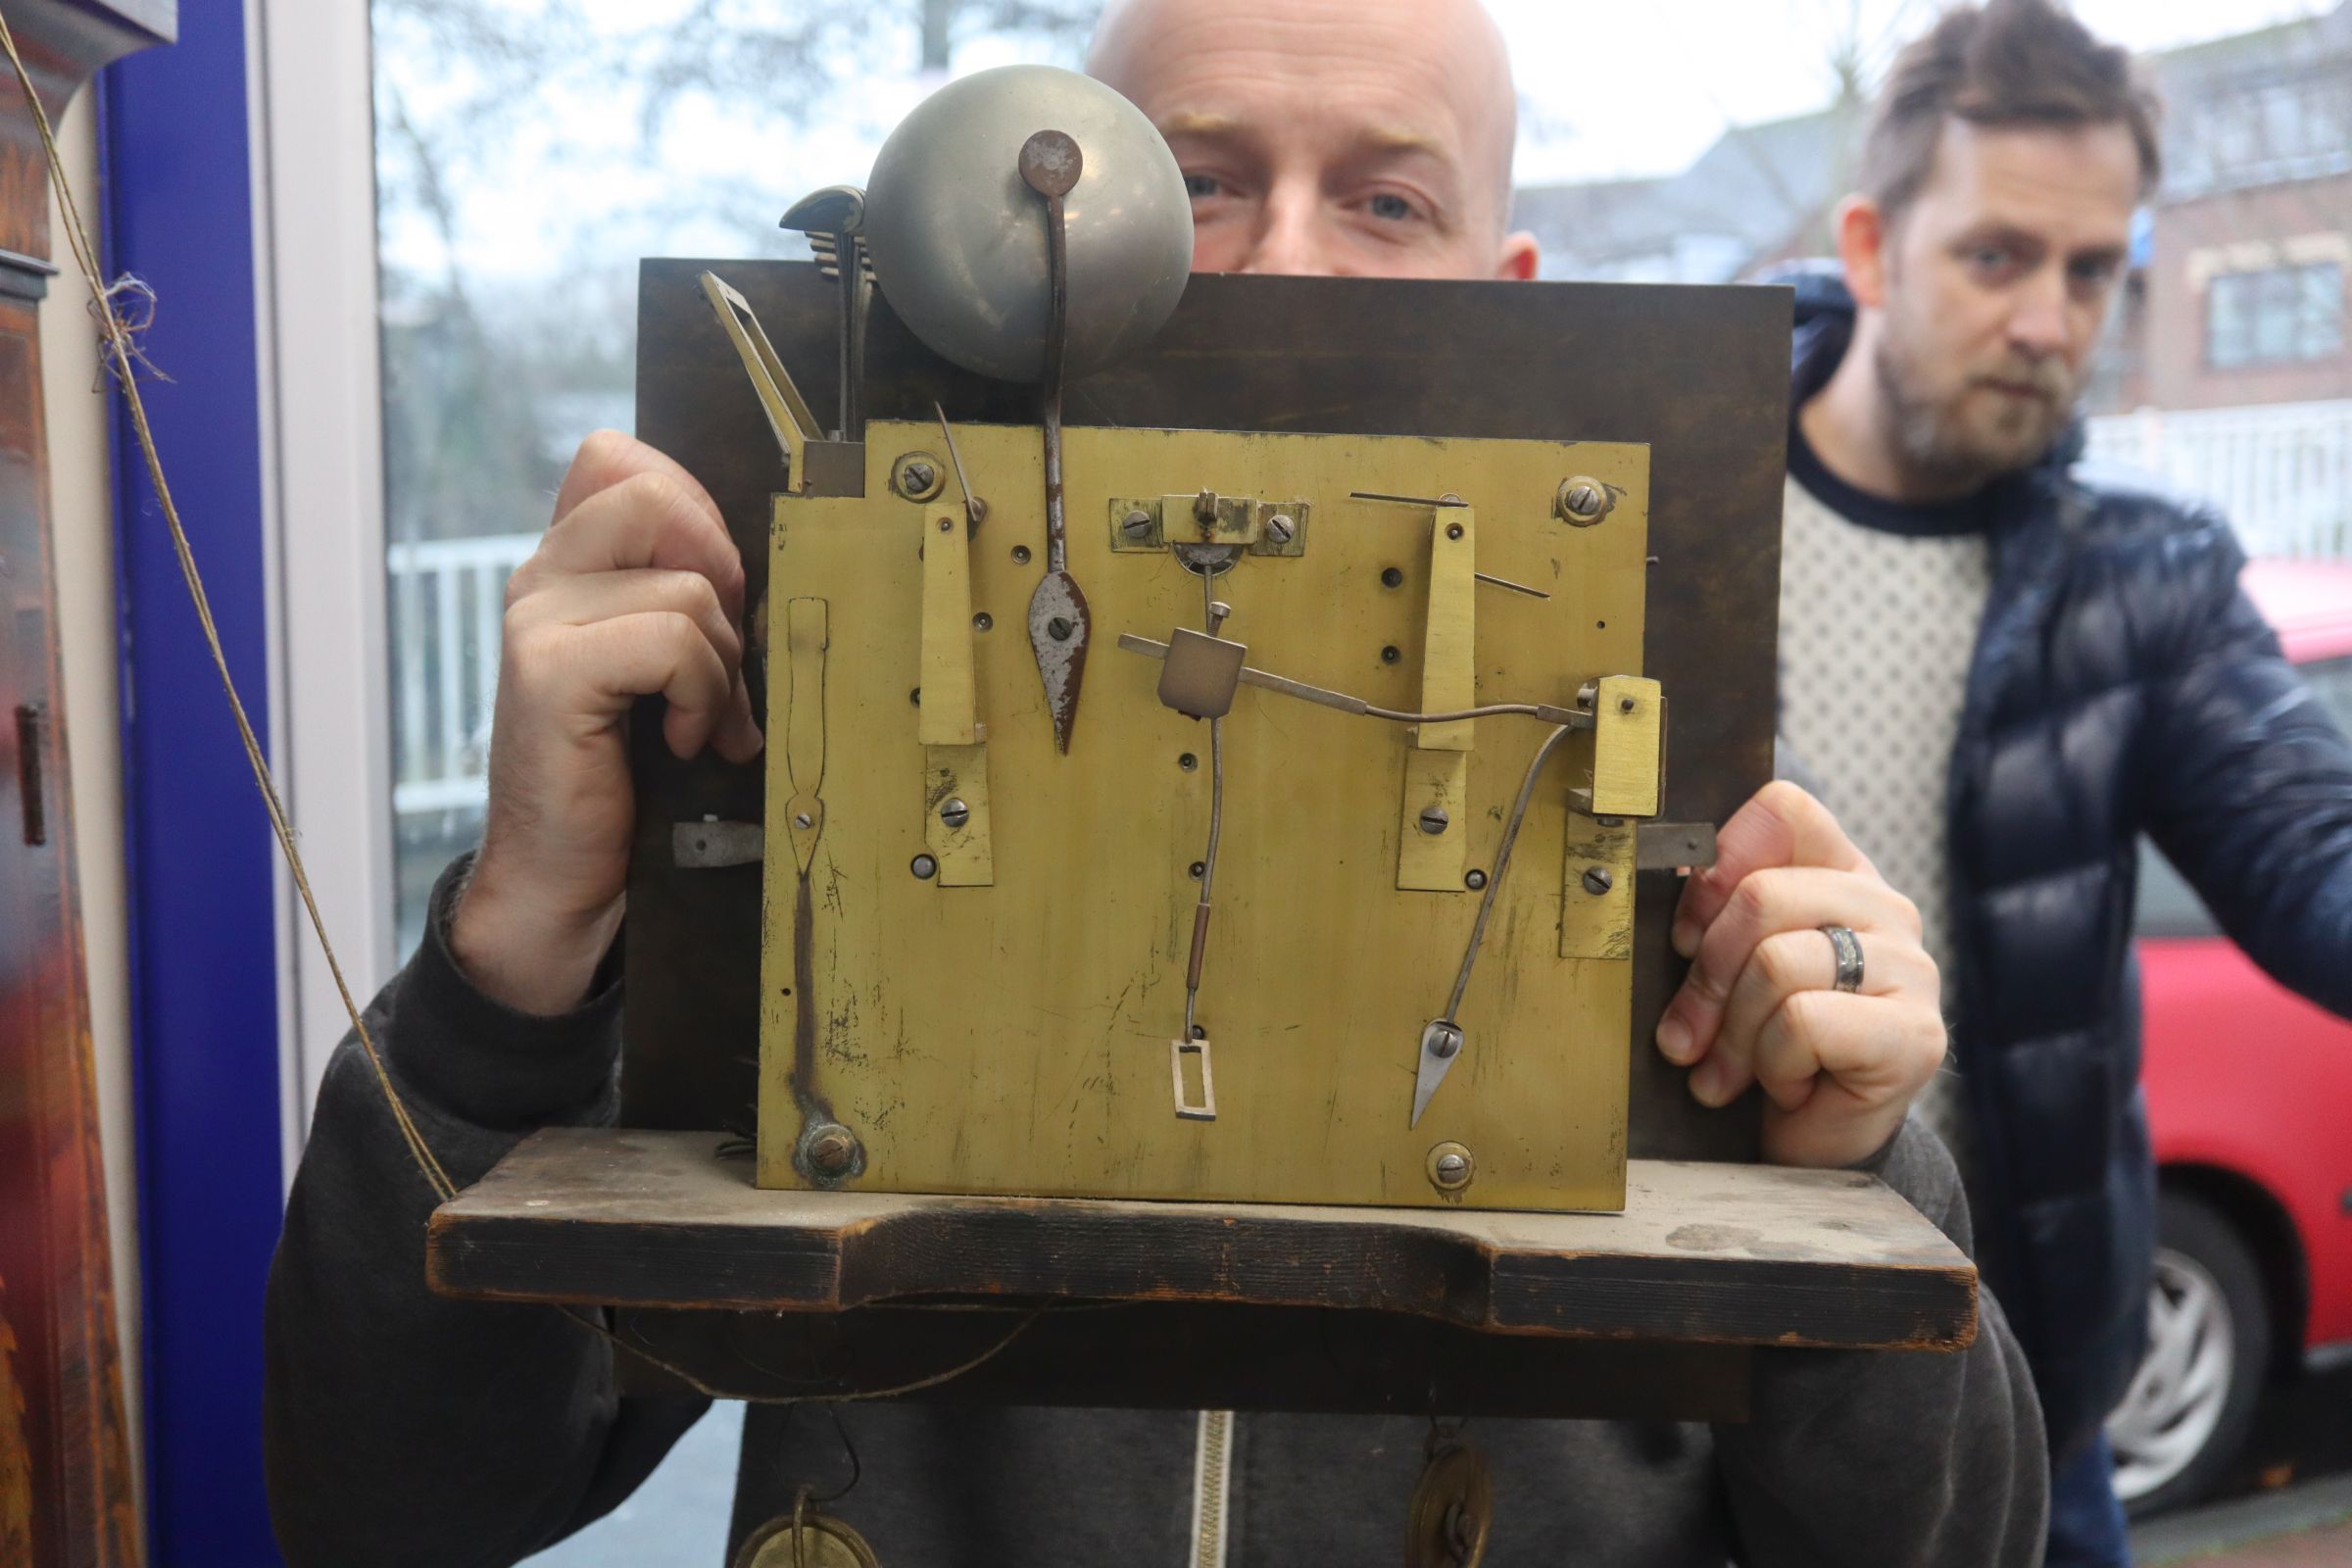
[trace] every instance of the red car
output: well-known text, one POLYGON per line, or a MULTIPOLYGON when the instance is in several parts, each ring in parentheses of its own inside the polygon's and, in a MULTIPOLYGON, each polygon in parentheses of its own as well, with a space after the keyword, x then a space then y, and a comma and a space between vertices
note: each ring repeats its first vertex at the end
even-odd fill
MULTIPOLYGON (((2352 1359, 2352 1026, 2280 988, 2229 942, 2180 877, 2151 849, 2144 849, 2138 921, 2145 1003, 2144 1082, 2159 1174, 2159 1227, 2148 1350, 2131 1390, 2108 1422, 2119 1493, 2135 1516, 2197 1498, 2224 1478, 2245 1438, 2266 1381, 2316 1363, 2352 1359)), ((2352 730, 2352 566, 2263 560, 2249 565, 2242 580, 2320 702, 2352 730)))

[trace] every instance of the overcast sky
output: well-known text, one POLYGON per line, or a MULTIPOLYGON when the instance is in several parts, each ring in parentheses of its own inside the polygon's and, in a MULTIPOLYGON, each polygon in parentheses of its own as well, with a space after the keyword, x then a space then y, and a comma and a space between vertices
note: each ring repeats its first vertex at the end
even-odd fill
MULTIPOLYGON (((731 122, 709 113, 683 112, 652 161, 639 156, 632 114, 549 93, 533 130, 480 153, 460 180, 465 270, 478 277, 522 280, 548 273, 551 249, 700 254, 777 253, 774 218, 800 194, 837 181, 862 185, 880 138, 937 82, 899 73, 858 76, 803 125, 731 122), (709 221, 672 218, 656 225, 605 224, 592 241, 582 223, 655 198, 681 172, 711 179, 709 221)), ((1826 103, 1835 83, 1828 65, 1837 37, 1857 32, 1874 70, 1936 13, 1933 0, 1488 0, 1509 39, 1526 116, 1517 168, 1522 184, 1667 172, 1686 167, 1728 126, 1804 112, 1826 103)), ((2330 0, 2076 0, 2076 12, 2102 34, 2140 50, 2169 47, 2328 10, 2330 0)), ((396 76, 415 117, 427 119, 450 78, 445 63, 405 60, 386 50, 377 68, 396 76)), ((418 223, 389 216, 383 240, 388 263, 431 274, 447 261, 437 241, 418 223)), ((581 0, 591 18, 617 30, 644 26, 680 8, 685 0, 581 0)), ((957 74, 1041 55, 1035 42, 977 38, 957 52, 957 74)), ((387 176, 402 155, 384 142, 387 176)))

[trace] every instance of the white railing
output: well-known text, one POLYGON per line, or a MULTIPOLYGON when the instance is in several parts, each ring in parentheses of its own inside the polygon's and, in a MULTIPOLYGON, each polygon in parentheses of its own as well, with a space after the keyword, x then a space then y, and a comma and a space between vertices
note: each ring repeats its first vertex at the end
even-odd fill
POLYGON ((2148 409, 2089 420, 2089 456, 2147 471, 2173 487, 2219 505, 2252 555, 2352 560, 2352 399, 2177 412, 2148 409))
POLYGON ((539 534, 511 535, 395 543, 387 547, 388 602, 393 662, 395 811, 406 816, 477 807, 485 800, 488 737, 498 673, 504 597, 508 576, 537 548, 539 534))

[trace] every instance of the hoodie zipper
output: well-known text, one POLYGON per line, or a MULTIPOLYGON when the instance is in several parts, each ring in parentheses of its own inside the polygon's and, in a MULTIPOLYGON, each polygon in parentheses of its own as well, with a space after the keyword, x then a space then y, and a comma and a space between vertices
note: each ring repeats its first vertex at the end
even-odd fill
POLYGON ((1231 1477, 1234 1417, 1231 1411, 1200 1411, 1198 1418, 1192 1543, 1189 1568, 1224 1568, 1227 1558, 1229 1486, 1231 1477))

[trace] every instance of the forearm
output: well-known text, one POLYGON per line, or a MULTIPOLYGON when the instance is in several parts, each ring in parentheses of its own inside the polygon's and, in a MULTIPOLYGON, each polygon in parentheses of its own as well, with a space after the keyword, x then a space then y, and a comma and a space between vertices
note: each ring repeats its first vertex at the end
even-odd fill
MULTIPOLYGON (((508 1564, 612 1506, 701 1411, 701 1401, 618 1401, 613 1392, 610 1349, 591 1330, 549 1307, 455 1301, 433 1296, 424 1285, 424 1235, 435 1195, 407 1149, 357 1041, 345 1040, 324 1081, 269 1284, 265 1436, 273 1516, 290 1564, 508 1564)), ((616 999, 603 997, 569 1017, 536 1020, 506 1012, 466 986, 436 936, 369 1009, 370 1029, 418 1130, 455 1182, 475 1181, 534 1124, 598 1122, 612 1116, 616 999)))
MULTIPOLYGON (((1716 1429, 1722 1467, 1747 1568, 1827 1568, 1902 1563, 1924 1568, 2028 1568, 2040 1560, 2047 1499, 2046 1465, 2038 1408, 2024 1357, 1989 1293, 1981 1293, 1979 1330, 1973 1345, 1958 1352, 1766 1350, 1758 1354, 1751 1421, 1716 1429)), ((1932 1135, 1914 1121, 1897 1136, 1881 1170, 1886 1180, 1965 1248, 1969 1245, 1966 1207, 1949 1157, 1932 1135)))

